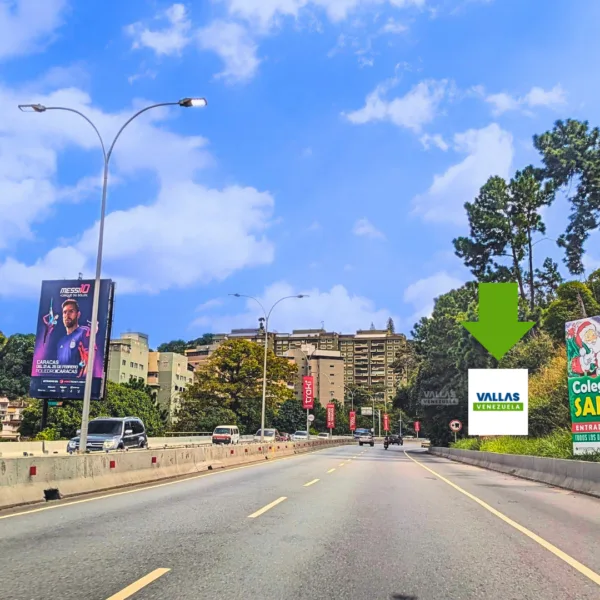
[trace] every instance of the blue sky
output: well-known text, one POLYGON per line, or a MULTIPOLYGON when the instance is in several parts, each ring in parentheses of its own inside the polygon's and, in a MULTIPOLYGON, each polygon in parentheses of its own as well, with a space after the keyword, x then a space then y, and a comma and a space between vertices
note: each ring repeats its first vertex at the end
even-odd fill
MULTIPOLYGON (((166 340, 255 325, 259 312, 254 304, 226 296, 233 291, 258 297, 268 305, 284 295, 307 293, 311 298, 282 302, 273 312, 272 327, 280 331, 321 326, 342 332, 382 325, 393 315, 398 329, 408 333, 414 321, 431 310, 433 298, 470 278, 452 251, 451 239, 467 232, 463 208, 490 175, 507 176, 538 159, 530 138, 550 128, 556 119, 572 117, 600 123, 597 26, 600 4, 593 0, 575 2, 523 0, 193 0, 178 4, 159 0, 44 0, 0 0, 0 306, 0 329, 7 333, 34 331, 41 280, 93 274, 99 210, 101 157, 93 131, 82 119, 64 112, 19 113, 17 103, 37 102, 80 109, 94 121, 107 141, 137 107, 188 96, 205 96, 210 104, 204 109, 169 108, 151 111, 129 126, 117 145, 111 167, 103 274, 118 281, 113 335, 129 330, 148 332, 153 347, 166 340)), ((560 199, 545 214, 549 237, 556 238, 565 228, 568 206, 560 199)), ((551 241, 538 244, 538 264, 548 255, 561 262, 562 254, 551 241)), ((587 267, 600 265, 599 235, 588 241, 587 267)))

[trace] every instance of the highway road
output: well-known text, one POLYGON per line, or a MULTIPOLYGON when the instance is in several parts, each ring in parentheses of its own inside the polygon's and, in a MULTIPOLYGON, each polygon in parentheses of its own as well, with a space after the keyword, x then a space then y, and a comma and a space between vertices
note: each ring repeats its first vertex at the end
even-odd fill
POLYGON ((180 481, 12 513, 0 513, 0 598, 8 600, 145 600, 254 599, 441 600, 600 599, 600 500, 434 457, 408 443, 402 448, 346 446, 202 475, 180 481))

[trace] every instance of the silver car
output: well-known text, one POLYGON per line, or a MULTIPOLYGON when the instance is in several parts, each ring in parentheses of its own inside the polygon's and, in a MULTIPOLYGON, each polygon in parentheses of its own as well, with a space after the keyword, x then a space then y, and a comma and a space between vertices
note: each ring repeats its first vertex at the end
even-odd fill
POLYGON ((310 438, 309 433, 306 431, 297 431, 293 434, 292 439, 294 441, 308 441, 310 438))

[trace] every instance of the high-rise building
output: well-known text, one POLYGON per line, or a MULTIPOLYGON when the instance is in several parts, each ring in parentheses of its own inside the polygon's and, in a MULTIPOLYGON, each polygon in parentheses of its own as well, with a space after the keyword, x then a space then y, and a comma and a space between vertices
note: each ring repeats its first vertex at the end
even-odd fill
POLYGON ((148 385, 156 390, 159 405, 168 411, 173 423, 173 416, 179 405, 180 395, 187 387, 193 383, 193 368, 189 366, 187 357, 178 353, 168 352, 149 352, 148 385))
POLYGON ((346 388, 353 385, 381 391, 387 400, 391 400, 394 396, 401 377, 393 370, 392 365, 398 352, 406 338, 401 334, 392 333, 386 330, 358 330, 356 334, 340 335, 339 340, 339 346, 344 362, 344 380, 346 388))
POLYGON ((148 356, 149 352, 148 335, 141 333, 128 332, 121 335, 120 339, 110 340, 109 346, 108 379, 116 383, 126 383, 133 379, 140 379, 146 383, 148 376, 148 356))
MULTIPOLYGON (((323 388, 315 390, 323 402, 333 388, 336 398, 341 399, 349 387, 356 386, 378 392, 388 401, 394 397, 401 378, 392 367, 397 353, 401 348, 406 339, 405 335, 393 333, 387 330, 359 330, 354 334, 342 334, 321 329, 300 329, 289 333, 269 332, 269 347, 276 355, 289 358, 299 365, 299 378, 293 386, 297 397, 301 398, 301 376, 306 373, 306 348, 312 348, 315 353, 339 353, 343 363, 343 390, 340 390, 337 383, 326 386, 326 377, 334 373, 337 382, 340 360, 336 359, 329 362, 333 367, 321 368, 325 355, 319 357, 319 362, 314 364, 314 368, 328 374, 322 376, 323 388)), ((201 356, 209 356, 219 344, 228 339, 242 338, 264 345, 264 329, 237 329, 228 334, 214 334, 213 345, 207 350, 202 347, 186 352, 189 356, 197 351, 198 355, 193 357, 196 363, 202 362, 201 356)), ((315 362, 319 354, 314 354, 315 362)), ((315 386, 321 385, 315 380, 315 386)))

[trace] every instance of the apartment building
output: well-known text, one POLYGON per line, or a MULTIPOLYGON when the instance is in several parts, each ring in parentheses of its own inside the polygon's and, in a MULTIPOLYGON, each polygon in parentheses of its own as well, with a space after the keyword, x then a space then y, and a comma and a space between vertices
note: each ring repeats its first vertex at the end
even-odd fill
POLYGON ((18 441, 20 438, 19 430, 23 417, 23 412, 27 405, 26 401, 22 400, 14 400, 12 401, 5 397, 0 397, 0 422, 1 426, 0 435, 0 439, 18 441))
POLYGON ((203 345, 193 349, 185 349, 185 355, 189 364, 194 370, 204 363, 206 363, 209 358, 219 346, 222 342, 203 345))
POLYGON ((340 335, 339 340, 340 351, 344 360, 344 382, 346 387, 352 386, 367 387, 371 389, 381 389, 388 401, 394 397, 397 386, 400 382, 400 377, 392 368, 395 357, 405 339, 405 335, 392 333, 385 330, 358 330, 356 334, 346 335, 340 335))
MULTIPOLYGON (((335 365, 333 372, 337 379, 338 364, 343 364, 343 382, 344 390, 353 385, 373 389, 380 389, 387 400, 393 399, 401 377, 392 368, 395 357, 406 338, 403 334, 392 333, 386 330, 359 330, 354 334, 345 334, 329 332, 324 329, 299 329, 289 333, 269 332, 268 345, 276 355, 289 358, 299 365, 299 380, 294 386, 295 393, 300 397, 301 391, 301 382, 300 365, 304 364, 302 374, 306 374, 306 348, 313 348, 316 353, 328 352, 339 353, 341 362, 335 360, 329 363, 335 365)), ((264 329, 237 329, 228 334, 216 334, 213 338, 215 348, 226 339, 241 338, 256 342, 262 345, 264 341, 264 329)), ((323 374, 323 389, 318 391, 320 400, 329 394, 332 386, 337 399, 341 399, 345 394, 334 385, 325 386, 326 376, 323 374)), ((208 357, 215 349, 204 350, 202 347, 190 352, 198 352, 198 358, 205 352, 208 357)), ((314 368, 319 369, 320 365, 315 363, 314 368)), ((316 379, 314 385, 319 385, 316 379)))
POLYGON ((156 390, 158 403, 164 408, 168 410, 170 416, 174 415, 179 405, 180 394, 193 382, 193 368, 189 364, 186 356, 171 352, 150 352, 148 366, 148 385, 156 390))
POLYGON ((120 339, 110 340, 109 346, 108 379, 116 383, 127 383, 131 378, 140 379, 145 382, 148 378, 148 371, 149 349, 148 335, 141 333, 128 332, 121 335, 120 339))

